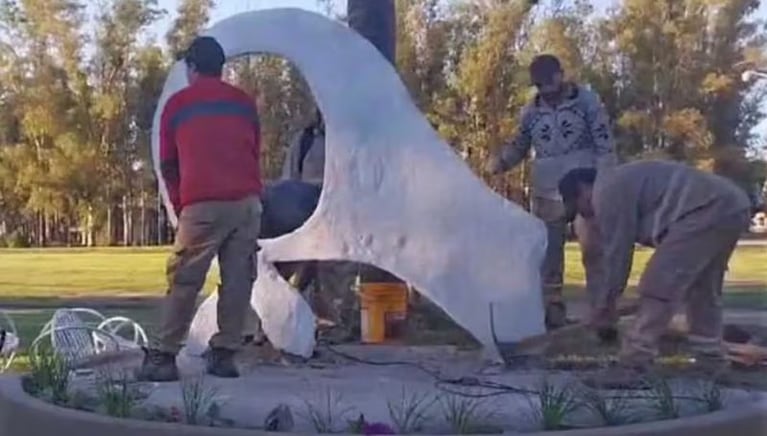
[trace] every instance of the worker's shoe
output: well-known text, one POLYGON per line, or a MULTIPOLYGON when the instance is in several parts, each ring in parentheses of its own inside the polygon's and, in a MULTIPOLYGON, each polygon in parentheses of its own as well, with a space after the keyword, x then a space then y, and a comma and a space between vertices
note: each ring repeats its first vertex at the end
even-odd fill
POLYGON ((234 359, 235 351, 222 348, 211 348, 206 356, 206 369, 208 374, 222 378, 239 378, 239 372, 235 364, 234 359))
POLYGON ((548 331, 559 329, 567 325, 567 316, 565 303, 559 302, 551 302, 546 305, 545 316, 545 325, 548 331))
POLYGON ((137 381, 154 382, 170 382, 179 380, 179 375, 175 360, 176 356, 173 354, 154 349, 145 349, 144 350, 145 355, 141 366, 136 375, 137 381))

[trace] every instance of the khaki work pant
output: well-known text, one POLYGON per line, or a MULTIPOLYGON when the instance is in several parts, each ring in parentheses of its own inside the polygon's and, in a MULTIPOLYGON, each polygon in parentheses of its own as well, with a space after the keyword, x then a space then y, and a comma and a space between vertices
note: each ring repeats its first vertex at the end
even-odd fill
POLYGON ((658 341, 666 331, 675 311, 680 304, 685 304, 689 329, 689 342, 694 352, 706 355, 721 355, 722 307, 721 300, 724 276, 729 259, 742 232, 747 227, 748 213, 737 213, 714 223, 696 222, 695 213, 672 225, 649 261, 639 283, 640 308, 636 319, 630 328, 622 345, 621 357, 625 362, 641 364, 648 363, 658 354, 658 341))
POLYGON ((218 256, 222 284, 218 301, 217 316, 219 331, 210 340, 211 347, 236 350, 241 346, 245 315, 249 304, 255 268, 254 258, 260 225, 261 205, 259 198, 254 196, 238 201, 216 201, 196 203, 184 208, 179 217, 179 224, 173 251, 167 265, 169 288, 163 307, 163 318, 156 346, 160 351, 177 354, 187 334, 194 315, 197 298, 203 286, 213 258, 218 256))
MULTIPOLYGON (((543 284, 544 300, 546 304, 561 302, 562 298, 564 267, 564 248, 566 240, 567 225, 564 206, 561 201, 536 196, 533 200, 533 214, 544 222, 547 230, 548 244, 541 270, 541 276, 543 284)), ((582 255, 582 262, 585 270, 587 291, 592 301, 599 290, 598 285, 603 276, 602 255, 601 241, 597 224, 594 218, 587 219, 578 215, 574 223, 575 229, 582 255)))

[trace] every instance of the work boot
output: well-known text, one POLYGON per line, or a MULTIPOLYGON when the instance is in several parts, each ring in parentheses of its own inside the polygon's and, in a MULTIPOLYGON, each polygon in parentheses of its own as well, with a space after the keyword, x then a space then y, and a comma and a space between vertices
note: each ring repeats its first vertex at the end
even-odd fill
POLYGON ((561 302, 551 302, 546 305, 545 314, 545 325, 547 330, 550 331, 561 328, 567 325, 566 308, 565 304, 561 302))
POLYGON ((239 372, 235 364, 234 359, 235 351, 222 348, 211 348, 206 357, 206 365, 207 373, 214 376, 224 378, 239 378, 239 372))
POLYGON ((143 348, 145 355, 142 364, 136 375, 137 381, 154 382, 170 382, 179 380, 178 370, 175 361, 175 354, 164 352, 154 349, 143 348))

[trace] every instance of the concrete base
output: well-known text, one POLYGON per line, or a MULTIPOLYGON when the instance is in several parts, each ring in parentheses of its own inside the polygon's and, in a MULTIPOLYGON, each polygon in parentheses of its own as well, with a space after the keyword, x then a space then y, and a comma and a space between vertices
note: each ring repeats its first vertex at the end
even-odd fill
MULTIPOLYGON (((246 430, 212 428, 118 419, 53 406, 23 393, 19 377, 0 378, 0 435, 39 436, 69 434, 81 436, 117 436, 208 435, 231 436, 267 434, 254 429, 262 425, 267 414, 279 404, 287 404, 293 410, 296 433, 316 434, 307 416, 307 402, 321 407, 330 392, 339 400, 336 411, 348 409, 340 424, 339 431, 345 427, 346 419, 352 420, 362 413, 369 422, 391 422, 386 401, 400 399, 404 388, 408 394, 427 393, 438 395, 443 400, 448 396, 435 388, 435 379, 422 370, 411 366, 374 366, 324 358, 310 364, 285 366, 260 362, 254 366, 240 365, 245 376, 236 380, 205 379, 205 383, 217 391, 216 400, 221 406, 222 417, 234 420, 238 427, 253 428, 246 430)), ((545 434, 582 436, 591 435, 718 435, 759 436, 767 434, 767 396, 737 391, 727 392, 727 409, 715 413, 685 417, 677 420, 652 422, 616 427, 593 428, 563 432, 549 432, 545 434)), ((560 385, 574 381, 574 374, 536 371, 502 371, 482 364, 472 352, 460 352, 448 347, 432 348, 355 347, 342 349, 350 354, 372 360, 421 362, 427 369, 437 371, 445 378, 466 376, 526 388, 536 388, 544 376, 552 383, 560 385)), ((531 418, 530 399, 520 395, 502 395, 483 400, 481 409, 493 415, 482 423, 515 431, 534 432, 537 426, 531 418)), ((182 409, 181 390, 178 382, 151 386, 147 404, 182 409)), ((449 430, 438 401, 430 414, 433 418, 425 430, 432 434, 448 434, 449 430)), ((200 373, 201 361, 189 360, 179 363, 186 378, 200 373)), ((87 376, 74 381, 75 388, 86 388, 92 381, 87 376)), ((575 416, 572 423, 584 426, 588 421, 582 416, 575 416)), ((689 405, 682 405, 683 414, 690 414, 689 405)))

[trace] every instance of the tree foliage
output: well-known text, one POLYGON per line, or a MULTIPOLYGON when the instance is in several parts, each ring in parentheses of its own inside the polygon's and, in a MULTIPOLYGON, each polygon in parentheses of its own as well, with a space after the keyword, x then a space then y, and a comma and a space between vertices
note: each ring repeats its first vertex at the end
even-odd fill
MULTIPOLYGON (((494 189, 524 204, 528 167, 524 165, 507 176, 492 178, 480 172, 489 156, 515 134, 520 110, 532 95, 526 66, 534 55, 544 52, 559 55, 570 78, 598 90, 613 120, 622 160, 652 157, 675 159, 726 175, 748 188, 765 179, 765 163, 757 159, 766 141, 753 135, 753 127, 766 117, 763 111, 767 85, 740 79, 745 68, 767 67, 765 23, 757 18, 759 0, 623 0, 605 14, 596 15, 589 0, 397 0, 397 67, 414 100, 435 128, 494 189)), ((209 21, 214 0, 179 0, 171 25, 160 42, 148 37, 164 14, 155 0, 0 0, 0 237, 16 244, 142 244, 168 240, 149 159, 149 138, 155 106, 170 64, 209 21)), ((288 61, 270 56, 255 56, 232 61, 226 77, 246 89, 257 101, 262 121, 264 174, 277 177, 287 143, 312 118, 314 107, 311 93, 301 75, 288 61)), ((336 13, 333 0, 317 2, 327 15, 336 13)))

